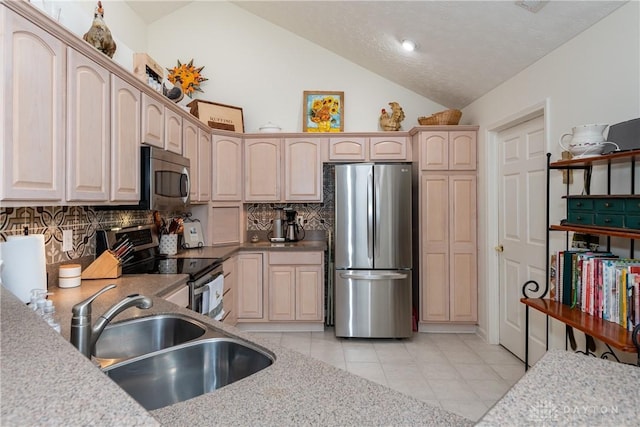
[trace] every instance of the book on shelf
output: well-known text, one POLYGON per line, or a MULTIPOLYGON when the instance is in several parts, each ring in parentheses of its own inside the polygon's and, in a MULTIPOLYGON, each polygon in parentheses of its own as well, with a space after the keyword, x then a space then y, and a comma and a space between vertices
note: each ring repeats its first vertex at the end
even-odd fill
POLYGON ((620 258, 609 252, 596 252, 584 250, 566 250, 551 254, 549 279, 550 287, 550 298, 572 308, 578 309, 595 317, 619 324, 626 329, 631 330, 640 322, 640 259, 620 258))

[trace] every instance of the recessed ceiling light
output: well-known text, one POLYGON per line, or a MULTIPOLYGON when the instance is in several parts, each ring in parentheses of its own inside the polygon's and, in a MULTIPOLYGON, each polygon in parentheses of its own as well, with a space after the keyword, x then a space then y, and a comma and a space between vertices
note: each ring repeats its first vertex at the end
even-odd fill
POLYGON ((406 39, 402 41, 402 47, 407 51, 414 51, 416 48, 416 43, 411 40, 406 39))

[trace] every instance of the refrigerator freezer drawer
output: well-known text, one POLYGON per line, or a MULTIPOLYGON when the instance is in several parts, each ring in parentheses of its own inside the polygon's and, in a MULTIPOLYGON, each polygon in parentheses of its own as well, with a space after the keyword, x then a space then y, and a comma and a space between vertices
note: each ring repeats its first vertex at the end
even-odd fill
POLYGON ((335 333, 337 337, 386 338, 404 338, 412 336, 411 270, 360 271, 348 270, 335 270, 335 333))

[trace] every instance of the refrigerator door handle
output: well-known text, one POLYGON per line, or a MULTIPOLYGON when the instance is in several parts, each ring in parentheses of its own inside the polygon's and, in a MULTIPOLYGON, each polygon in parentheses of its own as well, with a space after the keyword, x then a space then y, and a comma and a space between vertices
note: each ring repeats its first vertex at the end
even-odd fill
POLYGON ((407 274, 401 273, 384 273, 372 275, 365 274, 351 273, 340 273, 340 277, 343 279, 364 280, 372 281, 377 280, 402 280, 408 278, 407 274))
POLYGON ((374 224, 373 223, 374 219, 374 215, 373 211, 374 207, 373 192, 373 168, 371 168, 369 172, 369 176, 367 182, 367 225, 367 242, 368 257, 372 264, 373 263, 374 247, 373 237, 374 229, 374 224))

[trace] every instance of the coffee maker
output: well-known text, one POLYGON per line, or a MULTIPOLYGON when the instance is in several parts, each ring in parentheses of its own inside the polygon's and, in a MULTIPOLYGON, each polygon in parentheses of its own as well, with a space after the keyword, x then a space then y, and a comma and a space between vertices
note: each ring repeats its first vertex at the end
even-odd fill
POLYGON ((305 236, 305 232, 303 227, 297 221, 297 211, 293 210, 289 208, 285 208, 284 212, 286 215, 286 227, 285 240, 289 242, 293 242, 303 240, 305 236))
POLYGON ((286 226, 286 222, 284 213, 283 208, 276 208, 275 210, 273 222, 272 229, 269 235, 270 240, 276 242, 285 241, 286 226))

